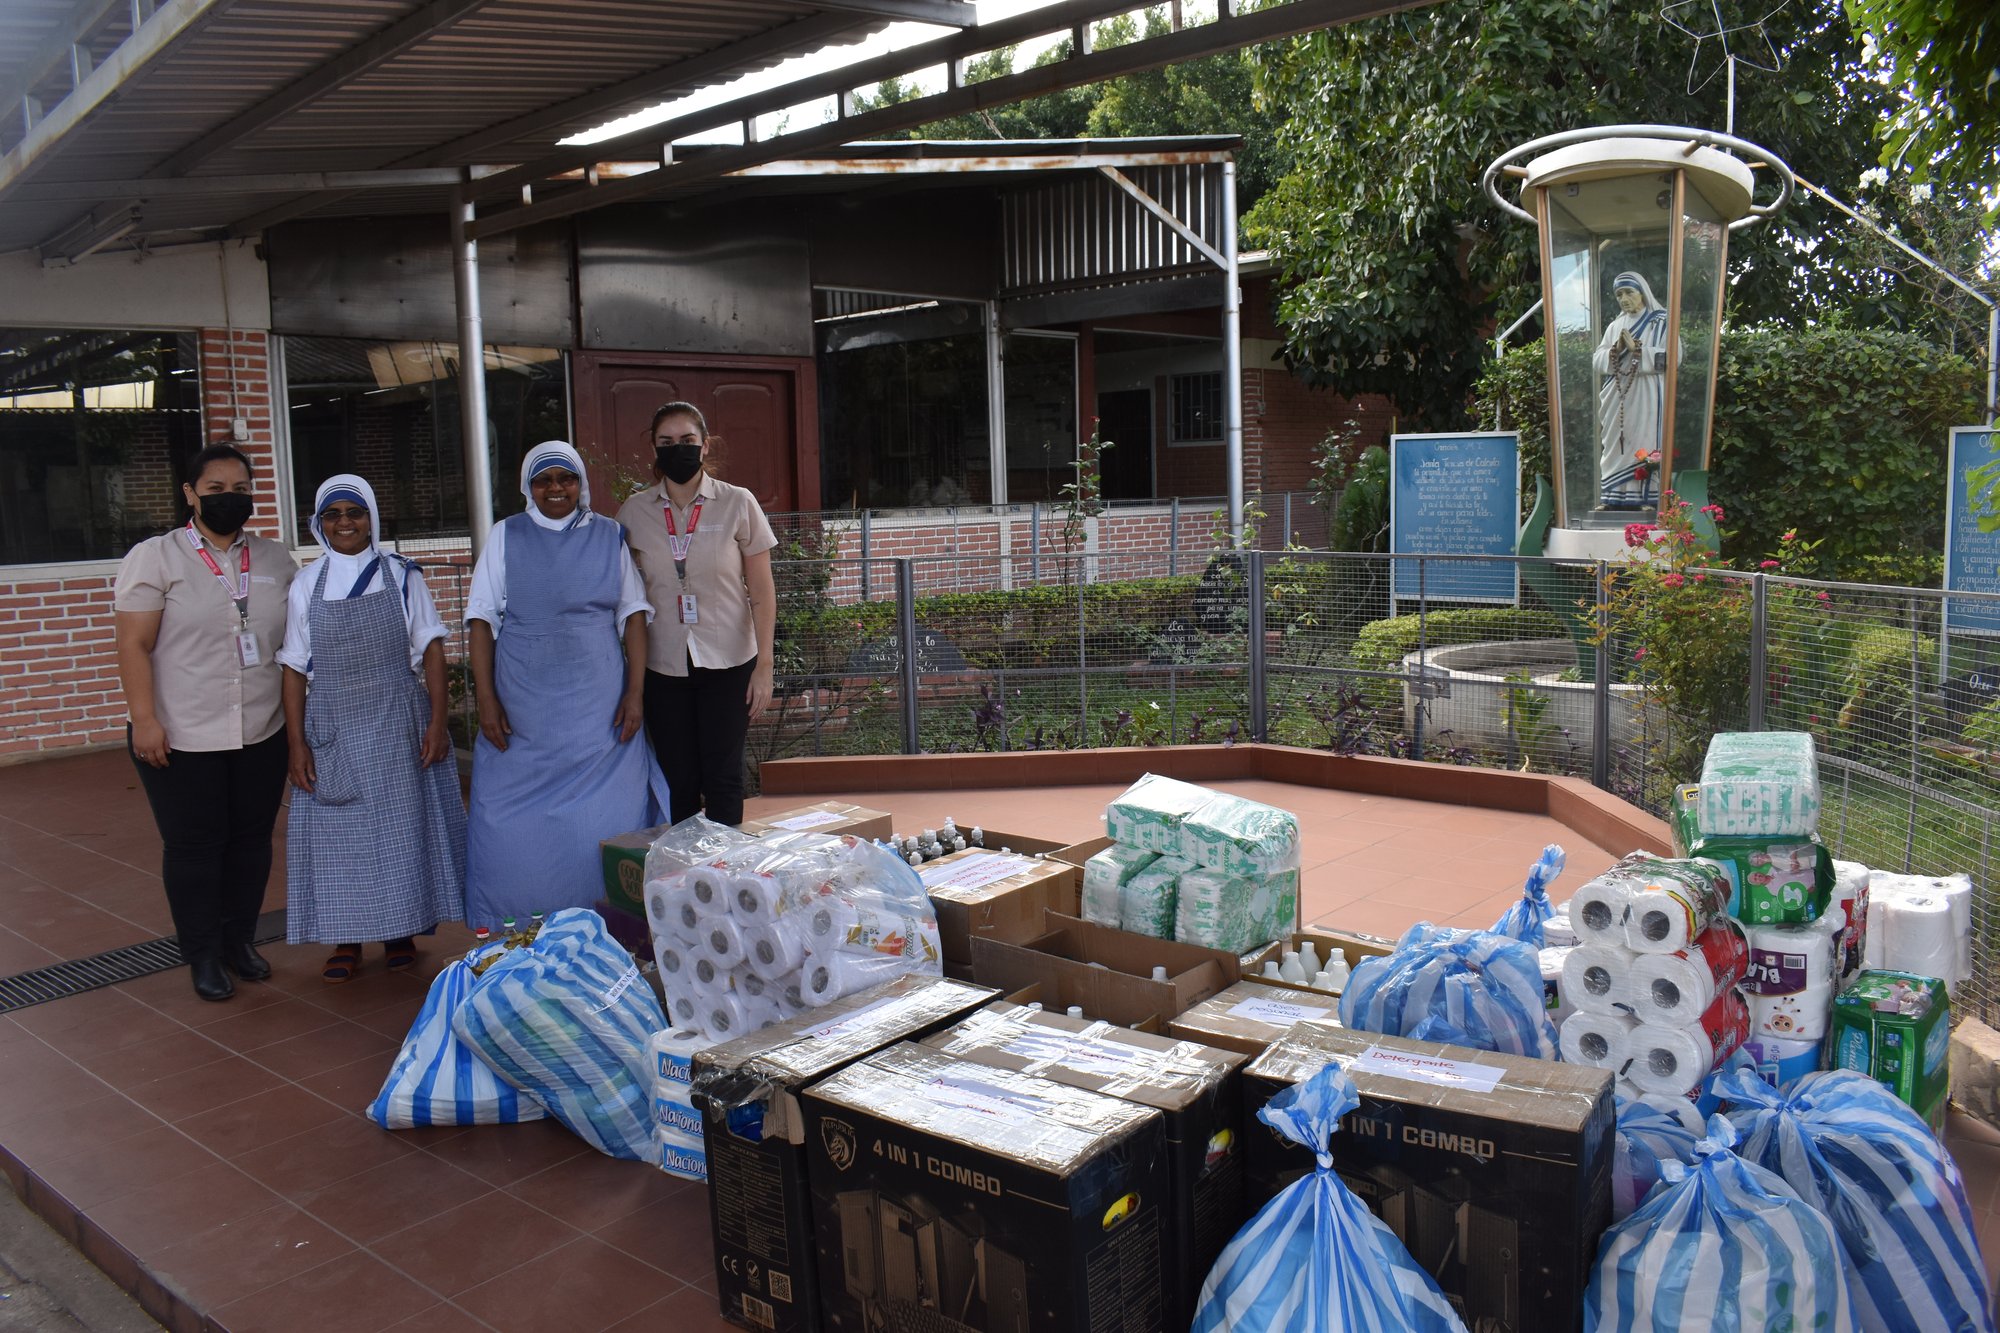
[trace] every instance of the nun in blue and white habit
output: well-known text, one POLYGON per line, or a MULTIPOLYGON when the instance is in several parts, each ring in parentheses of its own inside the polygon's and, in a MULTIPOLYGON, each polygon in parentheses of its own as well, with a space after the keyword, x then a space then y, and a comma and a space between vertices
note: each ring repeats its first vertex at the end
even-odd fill
POLYGON ((1598 404, 1599 462, 1599 499, 1602 507, 1612 509, 1652 508, 1658 503, 1663 435, 1668 313, 1640 274, 1628 270, 1615 275, 1611 289, 1620 312, 1607 325, 1594 355, 1594 368, 1601 380, 1598 404))
POLYGON ((661 822, 668 807, 666 783, 641 733, 647 626, 654 612, 619 523, 592 512, 584 464, 570 444, 553 440, 531 448, 523 462, 520 482, 529 508, 496 525, 476 565, 466 611, 480 724, 471 786, 467 921, 488 926, 568 907, 589 907, 601 896, 601 840, 661 822))
POLYGON ((371 485, 356 475, 341 473, 319 486, 309 527, 326 553, 291 585, 285 642, 275 658, 282 667, 292 786, 287 836, 288 942, 323 942, 336 947, 323 968, 324 981, 345 982, 359 971, 363 942, 383 941, 388 968, 408 967, 417 959, 414 938, 462 915, 466 848, 466 819, 449 735, 443 626, 422 575, 411 561, 379 548, 379 509, 371 485))

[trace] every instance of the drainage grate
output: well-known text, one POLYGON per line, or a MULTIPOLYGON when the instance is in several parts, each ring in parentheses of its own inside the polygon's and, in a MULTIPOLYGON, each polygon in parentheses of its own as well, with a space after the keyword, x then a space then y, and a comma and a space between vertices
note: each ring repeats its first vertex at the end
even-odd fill
MULTIPOLYGON (((0 979, 0 1014, 6 1013, 185 966, 177 938, 170 936, 101 953, 84 959, 71 960, 0 979)), ((260 915, 253 943, 261 945, 281 941, 286 935, 287 913, 282 909, 260 915)))

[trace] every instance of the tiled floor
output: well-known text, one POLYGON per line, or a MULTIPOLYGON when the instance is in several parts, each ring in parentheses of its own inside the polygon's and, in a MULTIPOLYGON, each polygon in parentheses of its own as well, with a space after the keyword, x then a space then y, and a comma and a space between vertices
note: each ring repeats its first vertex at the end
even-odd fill
MULTIPOLYGON (((645 1166, 601 1157, 553 1123, 386 1134, 357 1114, 375 1092, 438 964, 468 938, 449 927, 432 943, 417 977, 369 973, 342 988, 318 982, 319 948, 268 948, 278 975, 221 1005, 200 1003, 178 971, 0 1016, 0 1163, 32 1204, 152 1310, 181 1327, 233 1330, 595 1330, 717 1328, 705 1192, 645 1166)), ((1297 810, 1306 824, 1305 917, 1390 936, 1419 918, 1486 925, 1518 894, 1522 875, 1548 840, 1566 842, 1571 866, 1557 888, 1580 883, 1625 849, 1588 846, 1545 818, 1239 780, 1216 784, 1297 810)), ((0 769, 0 976, 161 935, 171 930, 157 881, 157 837, 127 760, 109 753, 0 769)), ((925 793, 848 793, 913 830, 944 819, 1073 841, 1101 833, 1098 815, 1115 786, 925 793)), ((2000 1256, 2000 1135, 1959 1119, 1953 1137, 1989 1255, 2000 1256)), ((269 906, 283 902, 281 855, 269 906)), ((751 814, 801 802, 753 801, 751 814)))

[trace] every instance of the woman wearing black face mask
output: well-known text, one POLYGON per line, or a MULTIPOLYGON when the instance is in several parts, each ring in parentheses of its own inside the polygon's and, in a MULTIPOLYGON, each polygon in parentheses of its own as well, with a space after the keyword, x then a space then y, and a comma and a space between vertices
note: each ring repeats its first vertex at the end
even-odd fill
POLYGON ((234 991, 229 972, 249 981, 267 979, 271 969, 251 944, 272 860, 272 831, 282 797, 288 756, 283 724, 281 674, 275 655, 283 642, 288 588, 297 568, 284 545, 242 531, 254 510, 250 461, 230 445, 212 445, 194 456, 182 492, 193 513, 184 526, 137 544, 121 562, 114 597, 119 668, 129 712, 129 747, 163 840, 162 877, 183 955, 190 963, 195 991, 204 1000, 227 1000, 234 991))
POLYGON ((627 500, 618 513, 657 613, 649 638, 644 693, 645 726, 670 790, 671 818, 676 822, 704 809, 709 818, 733 826, 742 821, 744 748, 748 724, 766 707, 772 694, 775 599, 770 552, 778 543, 753 493, 715 478, 704 468, 710 442, 702 414, 692 404, 674 401, 655 412, 651 427, 658 483, 627 500))

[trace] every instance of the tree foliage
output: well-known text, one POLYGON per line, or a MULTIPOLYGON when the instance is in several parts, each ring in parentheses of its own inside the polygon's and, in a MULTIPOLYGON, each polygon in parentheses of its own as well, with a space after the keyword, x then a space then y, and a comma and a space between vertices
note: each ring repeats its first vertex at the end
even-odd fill
POLYGON ((1847 15, 1885 59, 1891 83, 1903 90, 1904 99, 1883 128, 1882 163, 1907 168, 1918 181, 1937 179, 1991 190, 2000 184, 2000 13, 1990 0, 1846 0, 1847 15))
MULTIPOLYGON (((1255 51, 1260 96, 1288 110, 1294 167, 1248 219, 1251 239, 1272 248, 1289 287, 1280 309, 1292 362, 1342 394, 1385 393, 1415 430, 1461 426, 1493 322, 1509 323, 1539 296, 1534 228, 1505 218, 1481 196, 1477 180, 1486 163, 1514 145, 1553 132, 1595 124, 1649 122, 1719 127, 1724 121, 1723 79, 1688 92, 1689 39, 1662 22, 1655 6, 1612 0, 1446 0, 1434 6, 1328 30, 1255 51)), ((1875 77, 1837 0, 1801 0, 1772 17, 1767 28, 1786 62, 1781 75, 1746 73, 1739 80, 1736 131, 1776 152, 1807 178, 1852 198, 1876 155, 1872 128, 1894 109, 1896 93, 1875 77)), ((1891 322, 1901 293, 1895 278, 1856 260, 1856 229, 1801 201, 1775 221, 1731 235, 1731 322, 1806 321, 1844 310, 1863 323, 1891 322)), ((1896 198, 1882 202, 1894 222, 1896 198)))

